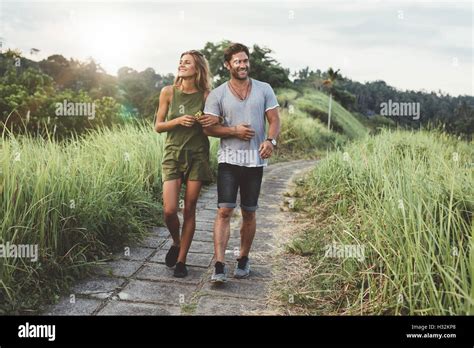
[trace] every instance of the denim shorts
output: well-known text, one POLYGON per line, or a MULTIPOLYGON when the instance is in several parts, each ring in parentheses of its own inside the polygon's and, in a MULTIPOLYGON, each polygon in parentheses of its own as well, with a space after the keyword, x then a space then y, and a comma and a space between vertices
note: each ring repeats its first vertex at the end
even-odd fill
POLYGON ((226 163, 219 163, 218 168, 217 188, 218 192, 218 208, 236 208, 237 193, 240 187, 240 208, 247 211, 256 211, 258 207, 258 201, 261 185, 263 173, 263 167, 249 167, 234 165, 226 163))

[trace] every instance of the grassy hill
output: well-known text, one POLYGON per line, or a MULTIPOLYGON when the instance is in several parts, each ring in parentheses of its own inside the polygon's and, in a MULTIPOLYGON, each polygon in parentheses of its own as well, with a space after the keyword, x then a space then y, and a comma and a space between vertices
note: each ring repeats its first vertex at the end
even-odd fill
POLYGON ((472 169, 473 145, 442 133, 426 132, 384 131, 377 135, 358 140, 345 147, 344 151, 332 152, 303 180, 298 183, 296 209, 306 211, 312 219, 305 232, 287 246, 290 252, 305 258, 310 265, 305 268, 307 274, 298 273, 298 279, 289 277, 282 298, 287 300, 290 293, 296 299, 290 310, 298 308, 305 314, 356 315, 472 315, 474 308, 473 263, 474 259, 472 217, 474 206, 474 175, 472 169))
MULTIPOLYGON (((297 91, 292 89, 284 89, 278 90, 278 99, 281 105, 296 112, 303 112, 312 118, 317 119, 322 126, 327 128, 328 113, 329 105, 329 96, 321 91, 314 89, 306 88, 301 91, 297 91)), ((341 134, 349 139, 356 139, 364 136, 368 134, 368 128, 361 123, 359 119, 333 99, 331 117, 331 130, 341 134)))

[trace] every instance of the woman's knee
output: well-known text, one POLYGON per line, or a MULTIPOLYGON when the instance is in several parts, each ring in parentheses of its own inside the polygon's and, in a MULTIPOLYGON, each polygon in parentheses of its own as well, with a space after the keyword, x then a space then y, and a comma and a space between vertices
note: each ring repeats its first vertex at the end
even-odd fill
POLYGON ((185 201, 184 205, 183 214, 186 218, 187 217, 195 216, 197 201, 185 201))
POLYGON ((177 217, 177 207, 164 207, 163 213, 164 215, 165 220, 173 219, 173 218, 177 217))

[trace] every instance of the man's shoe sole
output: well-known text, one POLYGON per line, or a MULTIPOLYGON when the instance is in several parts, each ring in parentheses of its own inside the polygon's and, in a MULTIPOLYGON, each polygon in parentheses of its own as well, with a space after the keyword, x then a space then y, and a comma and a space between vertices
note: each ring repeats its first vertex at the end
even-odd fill
POLYGON ((222 279, 212 279, 211 277, 211 283, 226 283, 227 281, 227 279, 226 278, 222 279))

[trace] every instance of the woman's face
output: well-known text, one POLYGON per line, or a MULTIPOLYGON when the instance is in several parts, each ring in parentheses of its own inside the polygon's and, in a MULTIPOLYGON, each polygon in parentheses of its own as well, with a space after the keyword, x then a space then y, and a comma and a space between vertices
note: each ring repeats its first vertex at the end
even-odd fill
POLYGON ((195 61, 193 56, 189 54, 184 54, 180 59, 179 65, 178 68, 178 77, 191 77, 195 75, 196 73, 195 61))

